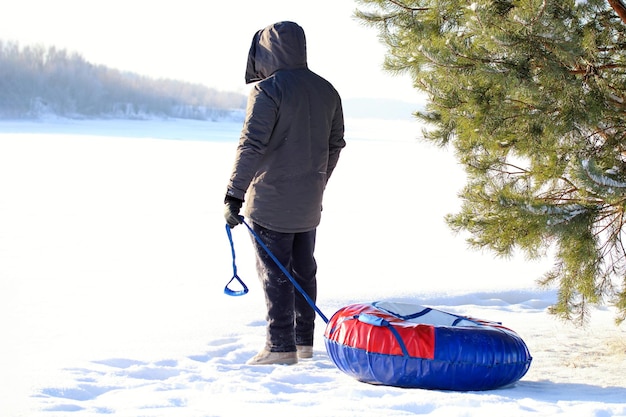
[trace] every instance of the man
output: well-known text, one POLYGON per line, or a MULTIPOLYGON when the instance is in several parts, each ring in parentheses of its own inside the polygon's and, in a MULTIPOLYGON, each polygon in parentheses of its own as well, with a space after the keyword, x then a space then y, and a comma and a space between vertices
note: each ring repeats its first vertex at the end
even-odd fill
MULTIPOLYGON (((254 36, 249 54, 245 79, 247 83, 258 82, 251 91, 248 100, 247 111, 225 200, 225 219, 232 228, 241 223, 240 210, 245 198, 246 204, 245 216, 251 220, 252 228, 278 260, 284 265, 311 299, 315 302, 317 289, 316 277, 317 267, 314 255, 316 229, 321 219, 322 199, 326 183, 337 163, 341 149, 345 146, 343 113, 340 96, 329 82, 308 69, 304 29, 292 22, 278 22, 258 31, 254 36)), ((252 365, 297 363, 298 358, 312 358, 315 311, 253 237, 256 251, 257 271, 264 290, 267 309, 266 345, 258 354, 247 362, 252 365)))

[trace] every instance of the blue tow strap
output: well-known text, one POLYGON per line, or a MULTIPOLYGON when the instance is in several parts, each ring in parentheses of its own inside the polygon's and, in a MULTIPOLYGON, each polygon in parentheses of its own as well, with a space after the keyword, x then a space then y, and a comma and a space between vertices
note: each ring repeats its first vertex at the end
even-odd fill
POLYGON ((226 224, 226 230, 229 240, 231 248, 232 256, 233 276, 230 280, 226 285, 224 289, 224 293, 230 296, 239 296, 247 294, 249 290, 241 278, 237 275, 237 268, 235 260, 235 252, 230 225, 226 224), (229 288, 230 284, 235 280, 239 282, 243 289, 235 291, 229 288))
MULTIPOLYGON (((319 315, 323 319, 326 324, 329 320, 316 305, 315 303, 288 271, 270 250, 267 246, 242 217, 241 218, 242 222, 248 229, 252 235, 259 244, 287 277, 308 303, 319 315)), ((225 288, 224 292, 229 295, 243 295, 249 291, 241 279, 237 276, 236 269, 234 245, 230 226, 226 223, 226 230, 231 246, 232 251, 234 275, 225 288), (233 280, 238 280, 245 289, 242 291, 235 292, 229 289, 228 286, 233 280)))

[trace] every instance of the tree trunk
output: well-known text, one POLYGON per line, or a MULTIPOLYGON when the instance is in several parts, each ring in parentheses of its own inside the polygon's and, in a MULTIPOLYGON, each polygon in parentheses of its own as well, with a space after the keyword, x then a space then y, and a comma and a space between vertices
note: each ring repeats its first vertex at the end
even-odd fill
POLYGON ((626 7, 622 1, 620 0, 607 0, 609 4, 614 10, 620 18, 622 22, 626 24, 626 7))

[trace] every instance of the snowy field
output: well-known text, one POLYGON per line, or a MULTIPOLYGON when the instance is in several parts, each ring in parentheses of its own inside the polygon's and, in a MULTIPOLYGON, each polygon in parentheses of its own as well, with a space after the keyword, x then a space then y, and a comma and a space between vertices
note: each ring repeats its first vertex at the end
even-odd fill
POLYGON ((50 121, 42 122, 0 122, 0 417, 84 416, 173 417, 247 416, 386 417, 419 415, 436 416, 626 416, 626 328, 614 326, 612 309, 595 309, 589 327, 580 329, 554 319, 545 310, 555 299, 555 291, 537 289, 534 281, 550 267, 551 261, 530 262, 520 257, 504 261, 466 248, 463 237, 451 234, 442 217, 458 208, 456 194, 465 181, 450 152, 416 141, 421 129, 412 121, 347 120, 347 145, 327 189, 322 222, 318 230, 319 307, 328 317, 345 304, 383 300, 410 302, 495 321, 515 330, 526 342, 534 359, 528 374, 513 386, 487 392, 452 392, 405 389, 364 384, 340 372, 326 354, 323 340, 324 322, 318 318, 313 359, 291 366, 246 366, 244 362, 264 345, 264 302, 254 270, 250 239, 244 226, 233 229, 239 274, 251 289, 245 297, 226 297, 222 289, 233 273, 222 213, 222 202, 241 123, 214 123, 183 121, 50 121))

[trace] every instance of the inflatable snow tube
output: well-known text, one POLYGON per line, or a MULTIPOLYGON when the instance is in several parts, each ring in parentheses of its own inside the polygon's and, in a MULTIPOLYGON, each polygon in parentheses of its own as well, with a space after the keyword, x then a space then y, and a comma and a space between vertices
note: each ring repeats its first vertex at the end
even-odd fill
POLYGON ((324 334, 327 351, 331 359, 340 370, 362 382, 408 388, 466 391, 490 390, 512 384, 524 376, 529 369, 532 359, 525 343, 515 332, 496 323, 469 318, 418 305, 387 302, 348 305, 336 312, 329 321, 324 334))

